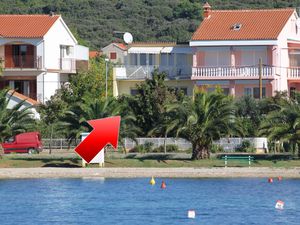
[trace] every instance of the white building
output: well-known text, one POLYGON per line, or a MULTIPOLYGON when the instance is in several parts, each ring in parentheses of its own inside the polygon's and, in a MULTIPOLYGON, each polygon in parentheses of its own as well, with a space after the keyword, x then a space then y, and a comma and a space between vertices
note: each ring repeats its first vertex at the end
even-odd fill
POLYGON ((88 66, 88 58, 89 52, 87 47, 78 45, 77 41, 72 34, 60 15, 54 15, 0 15, 0 59, 2 63, 3 72, 0 78, 0 89, 8 86, 13 89, 26 96, 43 103, 50 98, 61 85, 68 80, 69 75, 75 74, 79 66, 88 66))
POLYGON ((155 70, 166 73, 166 85, 176 90, 181 91, 185 94, 191 96, 193 92, 194 83, 191 79, 192 74, 193 50, 188 44, 178 44, 174 42, 143 42, 139 43, 133 43, 128 45, 126 54, 124 54, 124 64, 115 66, 114 69, 114 75, 113 92, 115 97, 123 94, 134 95, 137 93, 137 85, 143 82, 147 79, 152 79, 152 74, 155 70))

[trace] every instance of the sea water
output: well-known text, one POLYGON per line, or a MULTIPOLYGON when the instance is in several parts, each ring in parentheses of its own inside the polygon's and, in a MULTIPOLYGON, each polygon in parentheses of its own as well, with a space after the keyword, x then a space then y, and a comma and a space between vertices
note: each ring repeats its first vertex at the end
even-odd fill
POLYGON ((156 178, 156 185, 152 186, 149 184, 150 178, 141 179, 36 179, 14 180, 0 180, 0 224, 20 224, 24 225, 35 224, 58 225, 87 224, 106 224, 113 225, 122 224, 127 225, 162 224, 201 224, 210 225, 229 224, 243 224, 247 225, 254 224, 261 225, 276 224, 281 225, 300 224, 300 180, 294 179, 284 179, 280 182, 275 179, 273 183, 268 183, 267 178, 257 179, 169 179, 156 178), (282 200, 285 204, 283 210, 275 209, 276 200, 282 200), (196 214, 195 220, 187 217, 188 210, 194 210, 196 214), (166 188, 161 190, 160 185, 163 180, 166 184, 166 188))

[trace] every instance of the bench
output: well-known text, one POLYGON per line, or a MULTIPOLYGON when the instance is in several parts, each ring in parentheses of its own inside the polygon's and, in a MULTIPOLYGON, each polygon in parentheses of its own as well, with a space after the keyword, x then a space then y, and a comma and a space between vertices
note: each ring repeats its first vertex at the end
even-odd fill
POLYGON ((244 161, 248 162, 249 167, 251 166, 251 162, 255 161, 254 160, 254 157, 252 156, 235 156, 229 155, 231 156, 224 155, 226 156, 222 156, 222 160, 224 160, 224 164, 226 168, 227 167, 228 161, 232 160, 246 162, 244 161))

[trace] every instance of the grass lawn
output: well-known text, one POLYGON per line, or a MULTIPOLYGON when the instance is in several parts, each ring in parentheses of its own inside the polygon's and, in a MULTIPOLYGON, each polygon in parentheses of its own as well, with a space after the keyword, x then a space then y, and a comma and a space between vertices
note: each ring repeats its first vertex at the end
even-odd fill
MULTIPOLYGON (((109 158, 105 160, 105 167, 224 167, 224 161, 219 159, 215 159, 215 158, 207 160, 192 161, 187 158, 185 159, 170 159, 167 157, 162 155, 154 157, 153 156, 149 157, 145 156, 140 158, 109 158)), ((38 155, 16 154, 10 155, 4 155, 2 159, 0 159, 0 168, 19 168, 42 167, 81 167, 81 159, 77 155, 73 154, 68 154, 38 155)), ((253 167, 281 167, 285 168, 300 167, 300 160, 256 160, 250 165, 253 167)), ((229 161, 228 164, 229 167, 248 167, 248 161, 229 161)), ((89 165, 89 167, 97 167, 96 163, 95 165, 89 165)))

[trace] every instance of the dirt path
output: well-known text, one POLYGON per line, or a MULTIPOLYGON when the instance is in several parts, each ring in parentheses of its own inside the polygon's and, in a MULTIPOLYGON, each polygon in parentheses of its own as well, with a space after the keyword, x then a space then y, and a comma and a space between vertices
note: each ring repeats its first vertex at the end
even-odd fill
POLYGON ((262 177, 276 177, 280 176, 284 178, 300 178, 300 168, 293 168, 289 169, 279 168, 2 168, 0 171, 0 179, 14 179, 37 178, 99 178, 103 177, 108 178, 123 178, 146 177, 152 177, 150 176, 158 177, 187 178, 226 178, 249 177, 253 178, 262 177))

